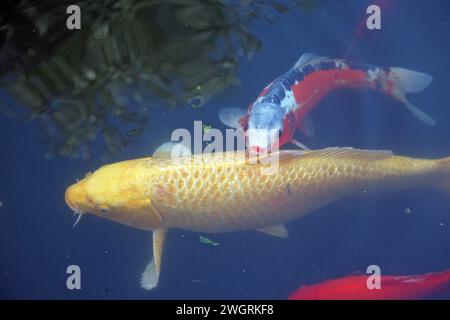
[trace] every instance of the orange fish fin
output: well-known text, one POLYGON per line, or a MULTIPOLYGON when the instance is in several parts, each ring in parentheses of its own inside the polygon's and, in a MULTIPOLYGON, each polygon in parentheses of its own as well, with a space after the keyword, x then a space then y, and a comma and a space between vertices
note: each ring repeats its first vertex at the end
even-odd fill
POLYGON ((246 160, 245 164, 251 163, 252 164, 259 162, 263 163, 266 159, 272 160, 278 158, 278 161, 285 161, 295 159, 303 155, 305 151, 303 150, 284 150, 274 153, 263 154, 252 156, 254 155, 248 155, 248 157, 246 160))
POLYGON ((288 236, 288 232, 284 225, 278 224, 280 225, 274 225, 262 228, 254 229, 257 231, 265 233, 269 235, 276 236, 274 237, 287 238, 288 236))
POLYGON ((376 160, 385 159, 393 156, 392 151, 386 150, 366 150, 356 149, 348 147, 342 148, 333 147, 317 150, 303 151, 302 158, 339 159, 353 159, 376 160))
POLYGON ((279 162, 297 159, 359 159, 367 161, 370 160, 376 160, 385 159, 394 155, 391 150, 366 150, 356 149, 349 147, 340 148, 338 147, 332 147, 318 150, 282 150, 276 153, 267 154, 255 156, 255 158, 249 158, 248 163, 254 163, 258 160, 262 162, 261 160, 269 159, 271 157, 278 157, 279 162))
POLYGON ((156 287, 159 281, 160 272, 161 268, 161 261, 164 244, 167 232, 167 229, 161 228, 153 231, 153 258, 146 267, 141 277, 141 287, 147 290, 150 290, 156 287))

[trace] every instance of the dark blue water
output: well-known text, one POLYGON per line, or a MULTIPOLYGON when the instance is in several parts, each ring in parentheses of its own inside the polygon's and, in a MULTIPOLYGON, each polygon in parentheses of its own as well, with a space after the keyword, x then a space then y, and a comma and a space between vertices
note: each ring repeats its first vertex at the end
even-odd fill
MULTIPOLYGON (((65 188, 102 164, 101 160, 83 161, 57 157, 46 161, 47 147, 39 133, 36 123, 0 116, 1 149, 0 182, 0 297, 12 299, 22 298, 181 299, 187 298, 284 299, 298 286, 365 271, 370 264, 380 265, 383 274, 418 274, 450 268, 450 198, 434 189, 411 190, 360 198, 345 199, 288 224, 289 239, 279 239, 251 231, 207 236, 221 244, 215 247, 205 245, 199 242, 197 233, 171 229, 166 242, 159 286, 149 293, 139 287, 140 275, 152 254, 151 234, 90 216, 84 217, 76 228, 71 227, 74 221, 71 210, 64 203, 65 188), (82 272, 82 289, 70 291, 66 287, 66 267, 72 264, 80 265, 82 272), (405 214, 405 208, 410 208, 411 215, 405 214)), ((398 66, 433 74, 434 80, 425 91, 411 96, 411 101, 439 121, 436 127, 427 127, 414 118, 400 103, 379 94, 363 90, 346 90, 332 93, 319 104, 313 113, 317 134, 313 140, 299 136, 309 147, 348 146, 367 149, 389 149, 400 155, 428 158, 450 156, 450 5, 448 1, 384 1, 381 31, 364 31, 357 37, 353 36, 371 1, 331 1, 317 13, 310 15, 294 10, 272 25, 257 21, 252 26, 252 30, 261 40, 264 48, 250 60, 242 58, 239 74, 241 86, 228 89, 199 109, 152 110, 151 125, 141 137, 121 155, 110 159, 111 162, 150 155, 157 146, 170 139, 170 132, 179 127, 192 128, 192 120, 202 120, 207 124, 223 129, 216 116, 218 108, 232 106, 246 107, 268 83, 290 68, 302 53, 311 52, 332 57, 343 57, 380 66, 398 66)))

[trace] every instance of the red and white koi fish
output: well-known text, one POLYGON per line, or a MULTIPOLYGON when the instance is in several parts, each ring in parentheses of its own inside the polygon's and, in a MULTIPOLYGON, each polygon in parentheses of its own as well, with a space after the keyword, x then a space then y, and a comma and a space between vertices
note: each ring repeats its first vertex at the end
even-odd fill
POLYGON ((290 295, 289 300, 412 300, 426 298, 436 294, 441 294, 450 291, 450 269, 440 272, 430 273, 418 275, 398 276, 381 276, 381 289, 369 289, 367 285, 368 275, 356 275, 327 281, 313 285, 301 287, 290 295))
POLYGON ((411 104, 406 97, 407 93, 419 92, 426 88, 432 81, 432 76, 427 74, 396 67, 383 68, 361 63, 356 63, 341 59, 333 59, 326 57, 320 57, 311 53, 304 53, 291 70, 282 75, 266 87, 255 101, 249 107, 247 111, 236 108, 228 108, 220 110, 219 118, 225 125, 236 128, 241 128, 245 131, 250 152, 257 153, 262 153, 291 142, 304 149, 306 147, 292 138, 297 128, 308 136, 313 136, 313 126, 306 116, 318 103, 322 98, 332 91, 341 88, 367 88, 379 91, 403 103, 409 111, 427 125, 433 126, 436 122, 429 116, 411 104))

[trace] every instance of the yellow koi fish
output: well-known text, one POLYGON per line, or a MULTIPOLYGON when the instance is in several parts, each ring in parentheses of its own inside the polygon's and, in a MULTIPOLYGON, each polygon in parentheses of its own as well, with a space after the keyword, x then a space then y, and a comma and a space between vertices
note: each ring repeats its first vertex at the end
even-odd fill
POLYGON ((161 268, 161 258, 166 231, 172 227, 201 232, 228 232, 253 229, 281 237, 287 237, 287 232, 282 224, 312 212, 341 198, 376 192, 422 187, 437 187, 450 195, 450 158, 434 160, 417 159, 393 155, 390 151, 370 151, 347 148, 330 148, 312 151, 285 150, 278 153, 279 169, 269 175, 262 173, 263 163, 252 164, 242 153, 222 153, 188 156, 176 159, 169 157, 166 146, 151 157, 121 162, 103 166, 66 190, 65 201, 70 208, 79 214, 88 213, 136 228, 153 231, 153 258, 142 275, 141 285, 148 290, 157 285, 161 268))

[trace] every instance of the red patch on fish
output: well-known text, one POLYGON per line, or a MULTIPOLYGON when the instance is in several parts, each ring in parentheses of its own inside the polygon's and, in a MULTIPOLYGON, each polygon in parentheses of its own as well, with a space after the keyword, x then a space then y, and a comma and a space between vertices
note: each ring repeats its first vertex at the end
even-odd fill
POLYGON ((301 82, 291 87, 297 104, 302 106, 296 110, 297 121, 301 121, 326 94, 340 87, 343 87, 342 83, 345 82, 345 86, 346 88, 366 86, 370 88, 375 88, 375 84, 368 81, 366 72, 360 70, 348 69, 333 69, 329 70, 321 70, 313 72, 307 76, 301 82))
POLYGON ((262 153, 266 152, 265 151, 265 149, 259 146, 251 146, 250 148, 250 152, 253 153, 257 154, 262 153))
POLYGON ((450 292, 450 269, 444 271, 419 275, 401 276, 381 276, 381 289, 369 289, 367 283, 369 275, 359 275, 330 280, 317 284, 301 287, 290 295, 289 300, 407 300, 420 299, 446 292, 450 292))

